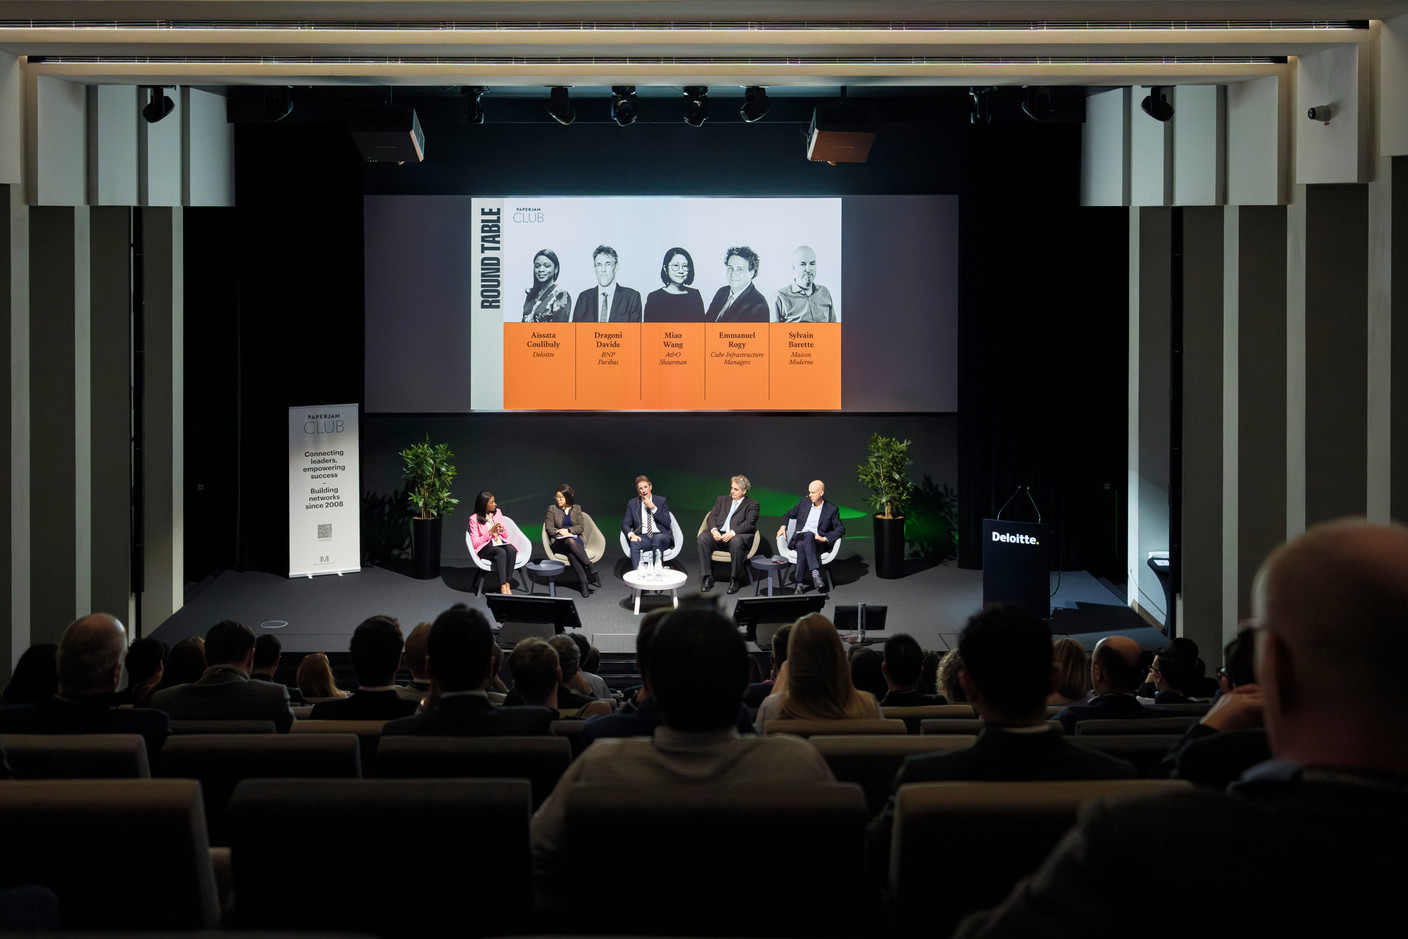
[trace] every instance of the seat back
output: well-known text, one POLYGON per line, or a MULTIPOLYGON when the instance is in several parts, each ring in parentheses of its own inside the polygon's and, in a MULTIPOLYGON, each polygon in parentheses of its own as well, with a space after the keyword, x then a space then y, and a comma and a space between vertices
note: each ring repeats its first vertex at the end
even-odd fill
POLYGON ((572 760, 572 743, 564 737, 548 736, 520 737, 427 737, 406 735, 388 737, 381 742, 377 755, 376 771, 378 776, 388 778, 439 778, 452 777, 475 778, 491 777, 525 779, 531 784, 533 809, 537 808, 552 790, 572 760))
POLYGON ((903 735, 907 732, 903 721, 882 719, 805 720, 799 719, 776 719, 767 721, 763 729, 765 734, 789 734, 805 737, 820 735, 853 734, 876 735, 874 734, 903 735))
POLYGON ((853 782, 861 786, 865 794, 868 812, 873 816, 881 811, 889 795, 897 772, 906 758, 911 755, 967 749, 975 740, 973 735, 824 735, 811 738, 811 742, 826 761, 839 782, 853 782))
POLYGON ((1090 719, 1076 722, 1075 735, 1118 734, 1156 734, 1175 733, 1180 734, 1199 722, 1199 716, 1185 716, 1121 719, 1090 719))
POLYGON ((235 925, 242 929, 340 931, 399 937, 502 935, 522 930, 534 903, 529 849, 530 787, 524 780, 444 779, 252 779, 239 783, 230 801, 232 871, 236 898, 235 925), (303 862, 293 875, 288 867, 292 847, 303 862), (402 854, 386 846, 398 841, 408 846, 402 854))
POLYGON ((171 735, 208 734, 273 734, 278 732, 273 720, 228 719, 230 720, 171 720, 171 735))
POLYGON ((1104 753, 1130 762, 1140 777, 1147 777, 1167 753, 1183 739, 1182 734, 1110 734, 1106 735, 1077 735, 1070 738, 1072 743, 1084 749, 1104 753))
POLYGON ((229 845, 229 833, 225 824, 227 803, 236 784, 245 779, 301 777, 336 778, 357 778, 362 774, 358 738, 349 732, 293 735, 190 735, 168 739, 154 772, 158 777, 198 779, 201 783, 212 845, 229 845))
POLYGON ((955 704, 929 705, 902 707, 881 707, 881 713, 884 718, 904 720, 909 734, 919 734, 923 720, 952 718, 961 719, 971 719, 976 716, 971 705, 962 703, 955 704))
POLYGON ((367 720, 317 720, 309 719, 295 722, 289 730, 295 734, 321 734, 332 733, 339 734, 352 733, 358 737, 362 775, 371 775, 371 768, 374 762, 383 726, 387 723, 387 719, 367 720))
POLYGON ((0 748, 5 752, 16 779, 61 779, 148 778, 152 775, 143 736, 135 734, 33 735, 29 734, 2 734, 0 738, 0 748))
MULTIPOLYGON (((678 513, 671 513, 671 527, 673 544, 662 552, 662 558, 664 562, 669 562, 678 556, 683 548, 683 531, 680 525, 678 513)), ((629 558, 630 554, 630 544, 624 531, 620 535, 620 545, 622 553, 629 558)))
POLYGON ((610 928, 622 934, 737 936, 852 936, 864 934, 879 920, 875 900, 867 891, 862 854, 867 812, 860 788, 849 783, 788 786, 676 787, 646 793, 603 786, 573 786, 564 796, 564 861, 567 908, 578 913, 600 903, 600 882, 581 874, 599 864, 603 845, 628 844, 636 856, 649 861, 632 866, 630 900, 613 907, 610 928), (751 846, 766 844, 764 887, 755 889, 746 861, 751 846), (702 901, 683 905, 680 897, 685 893, 702 901))
POLYGON ((194 780, 105 779, 81 780, 8 781, 0 785, 0 826, 7 848, 0 852, 0 884, 38 884, 56 892, 65 931, 127 930, 210 930, 220 926, 220 914, 199 786, 194 780), (133 892, 133 873, 145 883, 159 885, 159 892, 133 892))
POLYGON ((1090 798, 1129 793, 1155 794, 1188 787, 1186 783, 1170 780, 1083 780, 1050 782, 942 782, 904 785, 898 791, 889 865, 889 889, 895 915, 894 934, 948 934, 961 917, 972 911, 994 906, 1006 896, 1019 879, 1034 872, 1073 823, 1079 806, 1090 798), (963 862, 955 865, 940 845, 963 845, 963 862))

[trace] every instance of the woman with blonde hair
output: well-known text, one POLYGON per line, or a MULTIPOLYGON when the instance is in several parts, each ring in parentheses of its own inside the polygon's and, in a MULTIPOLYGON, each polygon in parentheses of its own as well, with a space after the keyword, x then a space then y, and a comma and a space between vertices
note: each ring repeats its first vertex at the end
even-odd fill
POLYGON ((787 656, 777 683, 782 686, 781 692, 767 698, 760 707, 755 727, 764 733, 767 720, 781 719, 832 720, 881 718, 878 700, 870 693, 856 689, 852 683, 848 659, 838 632, 826 617, 814 613, 800 619, 793 625, 788 639, 787 656))
POLYGON ((327 655, 321 652, 306 654, 298 666, 296 674, 297 685, 304 697, 311 703, 315 703, 347 697, 348 693, 338 689, 327 655))
POLYGON ((1048 705, 1065 705, 1083 703, 1091 689, 1089 660, 1084 649, 1078 641, 1067 636, 1053 641, 1054 663, 1057 670, 1056 687, 1046 700, 1048 705))

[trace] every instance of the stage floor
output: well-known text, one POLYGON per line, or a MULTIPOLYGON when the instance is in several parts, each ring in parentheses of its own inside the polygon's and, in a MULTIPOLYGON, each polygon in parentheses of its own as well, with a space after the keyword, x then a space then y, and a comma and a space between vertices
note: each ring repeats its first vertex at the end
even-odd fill
MULTIPOLYGON (((395 570, 368 566, 358 573, 290 578, 266 573, 225 571, 189 592, 184 608, 148 634, 170 643, 201 634, 221 619, 236 619, 258 632, 275 632, 285 653, 346 652, 353 629, 368 616, 382 613, 396 617, 407 631, 460 601, 487 612, 485 598, 473 594, 474 568, 444 566, 438 579, 421 581, 395 570)), ((908 632, 925 648, 942 651, 954 646, 965 619, 982 606, 982 572, 917 560, 908 561, 904 578, 883 581, 871 574, 868 560, 858 552, 842 555, 831 565, 835 587, 823 613, 836 604, 885 604, 888 608, 887 633, 908 632)), ((1102 636, 1117 633, 1134 637, 1144 648, 1158 648, 1166 640, 1124 604, 1123 599, 1087 572, 1066 572, 1053 579, 1053 634, 1074 636, 1090 649, 1102 636)), ((559 584, 558 595, 574 598, 584 630, 603 653, 633 653, 638 617, 632 614, 631 590, 620 578, 624 559, 615 571, 604 562, 598 566, 604 586, 585 600, 569 584, 559 584)), ((749 587, 730 597, 724 593, 725 581, 713 589, 724 613, 731 616, 736 599, 754 594, 749 587)), ((668 594, 643 596, 642 612, 670 601, 668 594)), ((697 589, 697 564, 690 558, 686 589, 697 589)), ((535 585, 535 594, 546 595, 547 587, 535 585)))

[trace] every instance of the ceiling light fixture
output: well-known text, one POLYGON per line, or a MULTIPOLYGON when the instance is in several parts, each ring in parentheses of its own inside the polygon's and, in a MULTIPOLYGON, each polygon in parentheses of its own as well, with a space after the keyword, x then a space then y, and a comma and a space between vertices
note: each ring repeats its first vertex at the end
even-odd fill
POLYGON ((610 114, 612 118, 618 125, 623 127, 634 123, 638 115, 638 108, 635 86, 613 86, 610 102, 610 114))
POLYGON ((704 86, 685 86, 684 93, 686 104, 683 119, 689 126, 700 127, 708 118, 708 88, 704 86))
POLYGON ((751 86, 746 89, 744 102, 739 111, 740 115, 745 122, 755 122, 761 120, 768 112, 772 105, 763 86, 751 86))
POLYGON ((555 120, 564 126, 572 124, 576 118, 575 111, 571 105, 569 95, 569 89, 564 86, 555 86, 550 89, 550 99, 547 108, 547 113, 555 120))

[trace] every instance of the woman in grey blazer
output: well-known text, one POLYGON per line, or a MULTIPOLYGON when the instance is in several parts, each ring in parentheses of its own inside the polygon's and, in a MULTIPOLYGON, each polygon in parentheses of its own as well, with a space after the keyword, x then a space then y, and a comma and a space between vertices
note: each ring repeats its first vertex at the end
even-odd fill
POLYGON ((583 512, 576 504, 571 485, 561 484, 555 491, 555 504, 548 507, 544 525, 554 552, 567 555, 570 564, 578 578, 582 597, 588 597, 591 591, 589 585, 601 587, 599 577, 586 553, 583 538, 584 531, 583 512))

